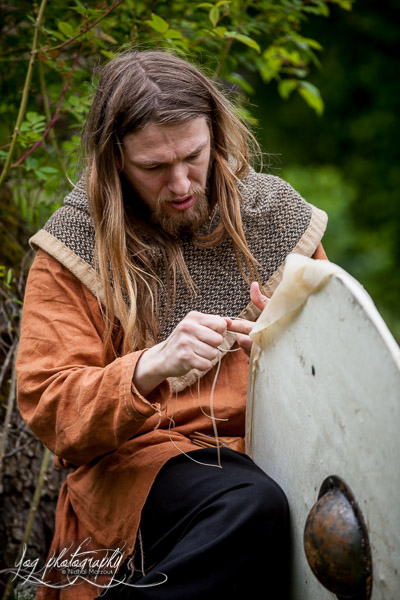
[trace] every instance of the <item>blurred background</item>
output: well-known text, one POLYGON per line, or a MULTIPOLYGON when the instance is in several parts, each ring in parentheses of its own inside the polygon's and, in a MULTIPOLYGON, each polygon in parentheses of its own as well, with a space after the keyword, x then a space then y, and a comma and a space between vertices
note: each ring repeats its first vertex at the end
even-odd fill
POLYGON ((326 210, 330 217, 324 244, 329 258, 346 269, 366 287, 396 338, 400 340, 400 218, 400 63, 400 3, 393 1, 379 3, 369 0, 355 2, 351 11, 344 11, 334 6, 329 19, 310 18, 304 28, 304 35, 317 39, 324 49, 318 54, 322 67, 313 69, 309 79, 320 89, 325 106, 323 114, 318 117, 297 95, 284 102, 273 89, 257 86, 252 112, 259 119, 260 127, 258 134, 265 150, 272 153, 271 162, 272 171, 286 179, 310 202, 326 210))
MULTIPOLYGON (((308 201, 329 212, 329 225, 323 242, 329 258, 355 276, 369 292, 395 338, 400 341, 400 263, 399 70, 399 33, 400 9, 398 1, 348 0, 234 0, 203 2, 188 0, 69 0, 0 0, 0 459, 0 570, 13 565, 26 543, 33 557, 45 557, 52 535, 55 506, 63 474, 49 463, 50 454, 22 423, 15 401, 16 383, 14 368, 26 278, 33 257, 27 239, 42 226, 77 181, 83 163, 79 148, 80 136, 100 66, 122 49, 133 47, 169 49, 195 61, 230 94, 241 114, 252 127, 265 152, 264 169, 289 181, 308 201)), ((12 582, 3 574, 4 598, 11 596, 12 582)))

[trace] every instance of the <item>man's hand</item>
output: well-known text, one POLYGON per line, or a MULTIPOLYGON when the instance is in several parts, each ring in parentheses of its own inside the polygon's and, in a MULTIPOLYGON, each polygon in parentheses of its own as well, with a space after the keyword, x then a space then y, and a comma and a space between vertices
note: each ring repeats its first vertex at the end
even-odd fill
MULTIPOLYGON (((250 355, 253 342, 249 337, 249 334, 254 326, 254 322, 248 321, 243 319, 239 319, 231 322, 231 325, 228 324, 228 330, 236 333, 237 342, 239 346, 243 348, 246 353, 250 355)), ((269 300, 266 296, 261 293, 258 282, 252 282, 250 290, 250 299, 257 308, 263 311, 269 300)))
POLYGON ((181 321, 166 340, 154 346, 142 355, 137 364, 133 381, 136 388, 144 397, 167 377, 184 375, 193 368, 204 370, 211 368, 212 362, 218 355, 218 347, 223 341, 223 336, 232 323, 232 319, 192 311, 181 321))
MULTIPOLYGON (((252 346, 252 342, 248 335, 254 326, 254 322, 241 319, 234 320, 229 318, 192 311, 181 321, 166 340, 149 349, 142 355, 137 364, 134 375, 133 382, 137 390, 144 396, 148 394, 163 381, 168 377, 184 375, 194 368, 204 371, 210 369, 213 361, 218 355, 218 348, 223 341, 226 331, 235 332, 238 344, 249 354, 252 346)), ((250 291, 250 298, 254 305, 263 310, 269 300, 261 293, 258 283, 252 283, 250 291)))
POLYGON ((218 347, 223 341, 228 325, 226 319, 218 316, 192 311, 180 322, 168 338, 162 344, 160 356, 163 369, 165 376, 180 376, 194 368, 205 371, 211 367, 211 363, 218 355, 218 347))

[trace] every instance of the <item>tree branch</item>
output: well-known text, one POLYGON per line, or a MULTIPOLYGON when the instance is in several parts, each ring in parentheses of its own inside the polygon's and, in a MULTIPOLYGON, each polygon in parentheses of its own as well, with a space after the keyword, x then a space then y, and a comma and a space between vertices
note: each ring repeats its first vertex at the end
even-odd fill
MULTIPOLYGON (((47 92, 44 71, 42 61, 38 61, 38 69, 40 86, 42 97, 43 105, 46 117, 48 124, 52 119, 49 100, 47 92)), ((68 178, 60 153, 60 149, 58 143, 57 137, 53 127, 49 131, 50 142, 53 148, 60 173, 67 182, 68 178)))
POLYGON ((63 48, 71 43, 86 33, 95 26, 116 8, 126 0, 118 0, 100 17, 91 24, 83 27, 79 33, 58 45, 51 47, 45 47, 40 49, 41 52, 51 52, 55 50, 59 50, 63 48))
POLYGON ((8 398, 6 414, 3 425, 3 429, 0 442, 0 493, 2 493, 3 484, 2 484, 4 472, 3 471, 3 463, 6 449, 9 426, 11 419, 14 405, 16 390, 15 360, 16 358, 18 342, 18 338, 16 338, 12 345, 12 361, 13 363, 11 380, 8 398))
POLYGON ((63 101, 74 71, 77 65, 81 50, 81 45, 80 45, 69 74, 66 82, 63 87, 55 112, 52 118, 48 124, 45 130, 41 139, 34 143, 32 147, 21 157, 16 162, 11 165, 12 168, 19 166, 29 155, 33 153, 36 148, 40 145, 54 125, 58 119, 60 115, 60 111, 63 101))
MULTIPOLYGON (((28 543, 34 520, 39 504, 46 474, 51 454, 50 450, 44 447, 44 450, 40 470, 29 512, 27 521, 25 527, 24 535, 19 548, 18 557, 21 557, 24 547, 28 543)), ((3 595, 2 600, 7 600, 11 594, 15 577, 11 574, 9 578, 3 595)))
POLYGON ((36 21, 31 53, 31 57, 30 57, 23 90, 19 111, 13 133, 10 147, 4 168, 0 176, 0 188, 9 171, 16 143, 17 138, 19 134, 19 129, 25 113, 29 94, 29 90, 32 78, 33 67, 38 51, 37 47, 38 43, 39 29, 42 23, 44 11, 47 0, 42 0, 41 3, 36 21))

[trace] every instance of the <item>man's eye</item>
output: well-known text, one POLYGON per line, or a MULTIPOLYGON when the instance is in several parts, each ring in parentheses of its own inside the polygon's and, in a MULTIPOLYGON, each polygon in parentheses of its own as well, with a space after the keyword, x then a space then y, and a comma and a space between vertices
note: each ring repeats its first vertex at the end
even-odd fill
POLYGON ((159 169, 162 166, 160 165, 150 165, 152 166, 147 166, 143 167, 145 170, 152 171, 159 169))
POLYGON ((197 153, 192 155, 188 157, 190 161, 191 160, 194 160, 198 158, 199 158, 199 157, 201 153, 199 152, 197 153))

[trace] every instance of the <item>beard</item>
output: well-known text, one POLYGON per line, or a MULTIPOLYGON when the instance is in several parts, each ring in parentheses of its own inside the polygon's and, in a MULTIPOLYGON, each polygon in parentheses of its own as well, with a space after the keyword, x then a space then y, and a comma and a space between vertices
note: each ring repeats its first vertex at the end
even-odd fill
POLYGON ((207 220, 210 214, 210 206, 207 198, 205 189, 200 186, 194 186, 189 193, 196 196, 196 200, 193 206, 186 210, 171 212, 166 203, 174 198, 161 196, 157 200, 157 204, 151 215, 151 221, 161 227, 167 233, 176 238, 181 232, 192 234, 196 233, 199 229, 207 220))

